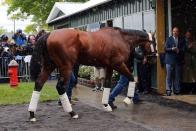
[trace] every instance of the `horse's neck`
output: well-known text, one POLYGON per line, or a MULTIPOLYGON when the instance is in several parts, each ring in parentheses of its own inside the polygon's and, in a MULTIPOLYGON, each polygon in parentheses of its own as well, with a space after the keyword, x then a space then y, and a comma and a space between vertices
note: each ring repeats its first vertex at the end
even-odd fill
POLYGON ((135 39, 137 40, 133 41, 133 48, 137 47, 143 44, 144 44, 145 40, 146 41, 148 40, 145 38, 138 38, 140 39, 135 39))
POLYGON ((135 48, 139 46, 140 45, 142 44, 140 43, 136 41, 136 42, 133 43, 133 48, 135 48))
POLYGON ((141 43, 140 39, 137 39, 133 40, 131 44, 132 46, 130 47, 134 48, 140 45, 141 45, 141 43))

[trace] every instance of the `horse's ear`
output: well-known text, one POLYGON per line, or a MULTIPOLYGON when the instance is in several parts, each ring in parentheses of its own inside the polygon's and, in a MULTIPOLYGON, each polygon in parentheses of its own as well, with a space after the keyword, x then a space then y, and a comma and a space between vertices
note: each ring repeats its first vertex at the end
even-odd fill
POLYGON ((152 41, 155 41, 156 39, 156 30, 153 32, 151 32, 152 37, 152 41))

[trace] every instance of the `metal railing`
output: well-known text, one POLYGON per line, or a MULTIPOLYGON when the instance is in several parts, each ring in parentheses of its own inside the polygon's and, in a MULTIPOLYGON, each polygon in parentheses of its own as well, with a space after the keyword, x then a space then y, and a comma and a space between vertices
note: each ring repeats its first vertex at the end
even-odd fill
MULTIPOLYGON (((15 59, 17 61, 18 65, 18 78, 23 81, 27 81, 26 82, 30 81, 30 61, 27 62, 25 59, 25 57, 29 57, 27 56, 16 56, 15 59)), ((0 72, 0 80, 3 79, 7 79, 9 78, 8 73, 8 65, 11 60, 10 58, 6 57, 0 57, 0 67, 1 65, 0 72)), ((50 79, 57 79, 57 77, 59 74, 59 73, 58 69, 55 69, 51 74, 49 78, 50 79)))
MULTIPOLYGON (((26 80, 24 81, 29 81, 30 79, 30 69, 29 71, 30 64, 29 62, 25 62, 24 59, 27 56, 18 56, 14 59, 17 61, 18 65, 18 75, 19 79, 26 80)), ((0 57, 0 67, 1 65, 0 72, 0 79, 2 79, 9 78, 8 73, 8 65, 11 60, 10 58, 6 57, 0 57)))
POLYGON ((8 78, 8 72, 7 74, 8 69, 8 65, 10 61, 10 59, 6 57, 0 57, 0 67, 1 65, 0 72, 0 79, 4 78, 8 78))

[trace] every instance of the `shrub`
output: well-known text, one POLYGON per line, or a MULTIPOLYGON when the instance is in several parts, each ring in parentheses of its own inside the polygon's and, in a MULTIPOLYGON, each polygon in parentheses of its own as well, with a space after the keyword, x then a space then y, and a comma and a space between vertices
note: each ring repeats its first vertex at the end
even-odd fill
POLYGON ((90 79, 92 74, 93 74, 93 67, 89 66, 80 66, 79 73, 78 72, 79 77, 83 78, 90 79))
POLYGON ((113 81, 118 81, 120 76, 118 72, 117 71, 113 71, 112 78, 113 81))
MULTIPOLYGON (((93 68, 95 67, 90 66, 86 66, 82 65, 84 66, 80 66, 79 73, 78 74, 80 78, 84 78, 90 80, 90 79, 94 80, 95 79, 94 76, 94 69, 93 68)), ((112 78, 113 81, 118 81, 120 75, 119 74, 117 71, 113 71, 112 78)))

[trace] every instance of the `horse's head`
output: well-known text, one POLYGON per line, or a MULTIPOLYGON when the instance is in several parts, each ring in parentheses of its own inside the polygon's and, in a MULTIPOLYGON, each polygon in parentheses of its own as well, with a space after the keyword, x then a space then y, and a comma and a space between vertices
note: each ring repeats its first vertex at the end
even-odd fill
POLYGON ((116 29, 120 30, 120 31, 124 38, 127 43, 129 43, 130 47, 130 48, 134 48, 138 46, 140 46, 143 50, 145 55, 152 55, 150 54, 155 53, 155 47, 154 42, 155 44, 154 39, 155 41, 154 37, 155 36, 150 33, 144 32, 146 31, 133 30, 129 29, 125 29, 115 28, 116 29))
POLYGON ((144 54, 147 55, 151 55, 156 53, 155 49, 156 43, 155 45, 155 40, 154 35, 150 33, 145 33, 147 34, 146 38, 142 39, 144 38, 141 38, 141 42, 139 42, 139 44, 142 48, 143 46, 144 54))

